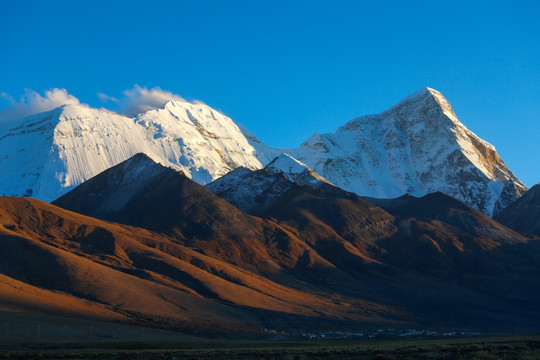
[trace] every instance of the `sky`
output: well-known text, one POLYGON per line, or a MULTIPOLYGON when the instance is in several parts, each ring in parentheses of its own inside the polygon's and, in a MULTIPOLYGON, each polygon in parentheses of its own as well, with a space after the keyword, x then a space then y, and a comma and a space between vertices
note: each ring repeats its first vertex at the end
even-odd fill
POLYGON ((136 111, 137 99, 156 101, 167 95, 202 101, 244 125, 268 145, 276 147, 296 147, 315 132, 331 132, 351 119, 362 115, 381 112, 408 95, 426 86, 440 90, 451 103, 459 119, 476 134, 494 145, 510 169, 529 187, 540 180, 540 1, 290 1, 113 1, 52 1, 0 1, 0 115, 14 119, 36 109, 41 109, 61 101, 78 102, 125 112, 136 111))

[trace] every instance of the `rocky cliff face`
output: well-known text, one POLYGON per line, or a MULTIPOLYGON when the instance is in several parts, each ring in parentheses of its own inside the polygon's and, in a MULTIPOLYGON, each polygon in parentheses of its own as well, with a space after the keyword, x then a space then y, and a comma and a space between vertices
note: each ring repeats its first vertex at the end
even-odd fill
POLYGON ((359 117, 339 128, 335 133, 315 134, 297 149, 289 150, 291 154, 337 186, 361 195, 384 198, 396 197, 408 193, 418 196, 439 191, 460 199, 489 215, 495 214, 521 195, 527 189, 506 166, 492 145, 479 138, 458 120, 449 102, 436 90, 425 88, 406 98, 396 105, 380 114, 359 117))

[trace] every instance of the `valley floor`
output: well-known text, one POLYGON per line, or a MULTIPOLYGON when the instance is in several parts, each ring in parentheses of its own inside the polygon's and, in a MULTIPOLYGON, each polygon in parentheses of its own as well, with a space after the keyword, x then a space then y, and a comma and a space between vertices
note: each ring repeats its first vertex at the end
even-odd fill
POLYGON ((506 337, 443 339, 381 339, 359 340, 289 341, 217 341, 188 339, 175 341, 117 341, 55 342, 33 342, 21 343, 4 341, 0 343, 0 359, 167 359, 219 359, 228 360, 271 359, 275 360, 296 359, 333 359, 337 360, 352 359, 503 359, 540 359, 540 336, 513 336, 506 337))

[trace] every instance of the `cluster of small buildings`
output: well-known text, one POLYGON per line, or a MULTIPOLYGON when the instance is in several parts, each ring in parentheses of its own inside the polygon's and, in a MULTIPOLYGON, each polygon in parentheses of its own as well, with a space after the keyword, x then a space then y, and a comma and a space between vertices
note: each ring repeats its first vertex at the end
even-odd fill
POLYGON ((480 334, 476 332, 459 332, 453 331, 443 332, 421 329, 423 330, 409 329, 379 329, 375 331, 367 332, 335 331, 304 332, 302 333, 289 333, 285 331, 278 331, 276 330, 263 328, 259 330, 265 334, 272 336, 275 339, 298 338, 298 337, 308 339, 348 339, 371 338, 394 338, 405 337, 409 338, 436 337, 459 337, 476 336, 480 334))

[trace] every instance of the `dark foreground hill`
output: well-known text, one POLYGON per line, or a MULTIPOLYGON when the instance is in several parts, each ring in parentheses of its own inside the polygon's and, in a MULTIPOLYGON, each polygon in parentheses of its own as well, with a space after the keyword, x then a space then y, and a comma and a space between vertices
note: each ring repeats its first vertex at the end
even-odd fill
POLYGON ((379 312, 387 313, 392 310, 372 302, 340 296, 331 297, 308 286, 286 286, 245 270, 241 267, 203 254, 183 245, 178 240, 138 228, 106 222, 74 213, 37 200, 16 198, 1 198, 0 256, 2 285, 0 289, 0 303, 5 310, 39 312, 61 315, 76 315, 123 321, 146 322, 164 326, 175 326, 194 329, 230 329, 252 331, 266 325, 283 326, 294 321, 303 324, 315 319, 340 322, 340 319, 374 322, 381 319, 379 312), (363 312, 347 314, 348 306, 367 309, 363 312))
POLYGON ((540 184, 537 184, 530 189, 523 195, 515 201, 509 205, 502 211, 494 217, 494 219, 514 230, 526 235, 540 238, 540 184))

